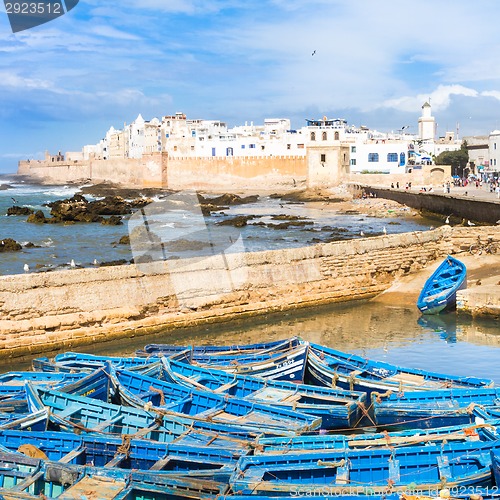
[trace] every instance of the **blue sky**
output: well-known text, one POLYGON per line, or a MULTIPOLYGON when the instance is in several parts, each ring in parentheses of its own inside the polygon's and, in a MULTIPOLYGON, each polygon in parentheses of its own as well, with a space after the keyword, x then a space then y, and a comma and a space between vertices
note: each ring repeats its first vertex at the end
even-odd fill
POLYGON ((290 117, 293 127, 301 127, 307 118, 344 118, 350 123, 389 132, 410 124, 409 132, 416 133, 422 104, 430 98, 440 135, 459 126, 459 136, 485 134, 500 127, 500 1, 426 0, 413 1, 331 0, 82 0, 69 14, 33 29, 13 34, 2 4, 0 16, 0 172, 14 172, 19 159, 42 157, 43 151, 79 151, 83 145, 99 142, 111 125, 118 129, 141 113, 147 119, 182 111, 190 118, 222 119, 232 126, 249 121, 261 123, 265 117, 290 117))

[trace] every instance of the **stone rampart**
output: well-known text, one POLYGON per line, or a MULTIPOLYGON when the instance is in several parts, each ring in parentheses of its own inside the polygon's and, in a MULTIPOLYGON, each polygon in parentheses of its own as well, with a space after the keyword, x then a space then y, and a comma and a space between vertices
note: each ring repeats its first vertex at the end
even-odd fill
POLYGON ((54 350, 66 350, 80 346, 173 329, 246 318, 262 314, 336 302, 370 298, 387 289, 396 278, 420 269, 449 253, 457 253, 468 247, 479 234, 493 234, 499 239, 500 229, 495 227, 481 228, 452 228, 445 226, 432 231, 408 233, 317 245, 303 248, 214 256, 205 259, 155 263, 138 267, 134 265, 71 270, 48 273, 0 276, 0 359, 28 356, 54 350))
POLYGON ((284 187, 291 188, 305 182, 307 171, 305 156, 298 156, 254 157, 248 156, 246 157, 213 157, 203 158, 197 157, 169 158, 167 172, 167 188, 172 189, 229 190, 264 189, 278 189, 284 187))
POLYGON ((130 158, 126 159, 113 158, 104 160, 95 158, 84 160, 39 161, 35 160, 19 162, 18 174, 31 177, 36 180, 49 184, 63 184, 89 181, 95 183, 107 181, 131 188, 152 187, 171 189, 227 190, 237 190, 242 191, 250 189, 268 190, 298 187, 306 183, 306 156, 230 157, 168 157, 168 153, 151 153, 137 159, 130 158))

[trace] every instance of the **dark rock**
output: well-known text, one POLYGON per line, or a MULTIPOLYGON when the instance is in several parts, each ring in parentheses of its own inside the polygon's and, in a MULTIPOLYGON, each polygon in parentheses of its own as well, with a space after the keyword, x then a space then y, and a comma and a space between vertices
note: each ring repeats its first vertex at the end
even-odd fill
POLYGON ((98 265, 101 267, 114 266, 127 264, 130 262, 125 259, 118 259, 120 260, 115 260, 111 261, 103 262, 98 265))
POLYGON ((24 248, 41 248, 41 246, 39 245, 35 245, 34 243, 30 242, 29 242, 24 245, 24 248))
POLYGON ((202 195, 198 193, 198 198, 201 204, 210 204, 218 206, 234 205, 238 205, 242 204, 251 203, 258 201, 259 197, 258 195, 253 195, 245 197, 230 193, 228 193, 212 198, 206 198, 202 195))
POLYGON ((47 222, 47 220, 43 211, 39 210, 34 213, 28 216, 27 221, 29 223, 42 223, 42 224, 47 222))
POLYGON ((193 240, 181 239, 170 241, 164 244, 167 249, 172 252, 185 251, 198 251, 211 246, 211 243, 207 242, 193 240))
POLYGON ((15 216, 19 215, 24 216, 30 215, 34 213, 34 210, 28 207, 14 205, 14 206, 8 208, 7 213, 8 216, 15 216))
POLYGON ((126 236, 122 236, 118 242, 118 244, 123 245, 130 245, 130 236, 128 235, 124 235, 126 236))
POLYGON ((0 184, 0 191, 11 189, 14 187, 8 184, 0 184))
POLYGON ((7 252, 13 252, 22 250, 22 247, 18 242, 11 238, 6 238, 2 240, 0 240, 0 253, 7 252))
POLYGON ((216 225, 221 226, 231 226, 239 228, 246 226, 248 221, 253 219, 256 217, 251 215, 247 216, 240 215, 235 217, 218 222, 216 225))
POLYGON ((85 195, 86 194, 96 197, 120 196, 127 199, 131 199, 144 197, 160 196, 164 195, 167 196, 172 194, 176 191, 157 188, 144 188, 138 189, 124 188, 112 183, 106 182, 104 183, 97 184, 90 186, 85 186, 80 189, 81 193, 85 195))
POLYGON ((104 218, 101 222, 102 225, 111 225, 109 226, 123 225, 123 223, 121 217, 114 215, 112 215, 112 216, 108 218, 104 218))

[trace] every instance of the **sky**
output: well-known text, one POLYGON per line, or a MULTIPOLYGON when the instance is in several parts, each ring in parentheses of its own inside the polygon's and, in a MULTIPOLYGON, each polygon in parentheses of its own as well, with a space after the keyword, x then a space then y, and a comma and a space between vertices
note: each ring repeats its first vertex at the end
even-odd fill
POLYGON ((349 124, 389 132, 408 126, 407 133, 417 133, 422 104, 430 100, 439 137, 452 130, 460 136, 485 135, 500 127, 500 3, 496 0, 381 0, 117 0, 81 0, 69 13, 48 23, 13 35, 3 4, 0 9, 0 172, 15 172, 20 159, 42 158, 46 149, 52 153, 81 150, 82 146, 99 142, 111 125, 118 129, 133 121, 139 113, 147 120, 183 111, 191 119, 224 120, 230 127, 250 122, 263 123, 264 118, 291 118, 293 128, 303 127, 306 119, 345 118, 349 124))

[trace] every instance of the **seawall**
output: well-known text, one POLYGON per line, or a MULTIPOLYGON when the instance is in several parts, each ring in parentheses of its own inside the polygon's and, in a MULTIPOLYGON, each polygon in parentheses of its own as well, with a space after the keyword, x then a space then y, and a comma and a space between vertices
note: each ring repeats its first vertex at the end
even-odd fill
POLYGON ((48 273, 0 276, 0 360, 29 357, 53 350, 65 350, 96 343, 198 325, 248 318, 261 314, 337 302, 370 298, 384 291, 399 277, 420 269, 449 253, 454 254, 467 248, 478 235, 494 234, 500 240, 500 227, 469 228, 445 226, 432 231, 391 235, 317 245, 303 248, 212 256, 208 258, 100 268, 96 269, 78 269, 48 273))
POLYGON ((372 194, 378 197, 391 200, 418 210, 424 210, 446 216, 453 214, 455 218, 459 218, 491 224, 495 224, 500 218, 500 201, 492 201, 482 200, 475 198, 469 198, 465 196, 441 195, 438 193, 426 193, 414 192, 398 189, 389 189, 357 184, 352 184, 351 189, 357 191, 363 190, 368 194, 372 194))

